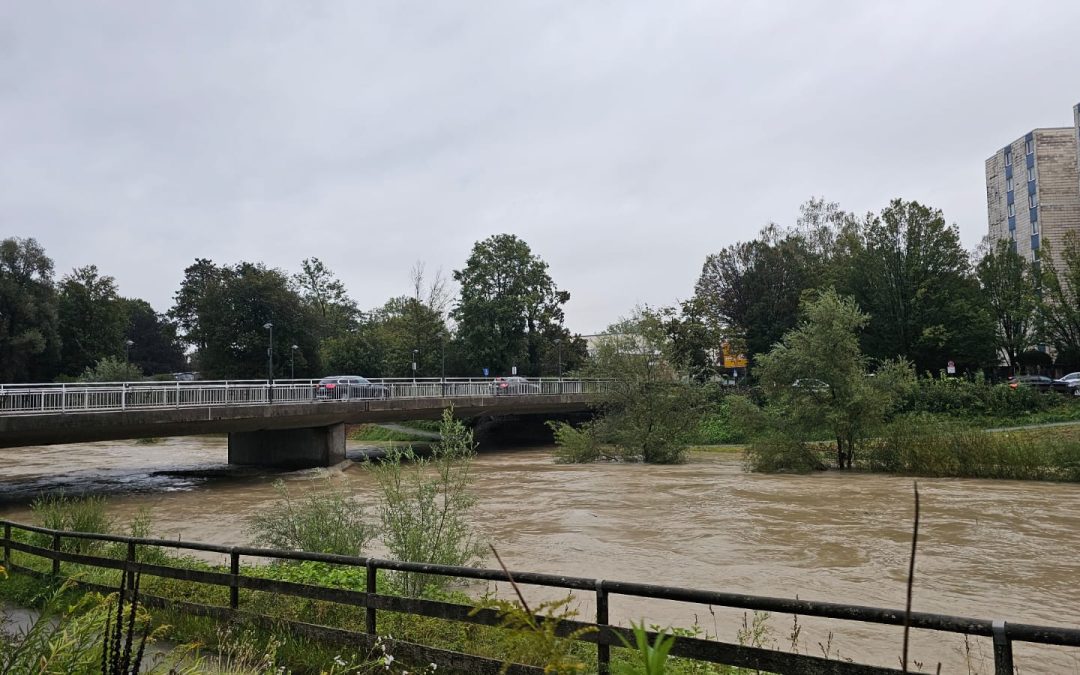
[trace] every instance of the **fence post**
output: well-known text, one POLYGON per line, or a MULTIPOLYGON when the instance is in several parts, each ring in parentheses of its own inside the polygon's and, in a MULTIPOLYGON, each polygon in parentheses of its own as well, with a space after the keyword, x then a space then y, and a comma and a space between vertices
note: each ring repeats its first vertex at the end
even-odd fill
POLYGON ((377 569, 373 559, 368 559, 366 565, 366 591, 368 596, 366 600, 367 604, 366 611, 366 632, 370 635, 375 636, 377 628, 377 619, 376 610, 371 604, 371 596, 377 593, 377 569))
POLYGON ((608 613, 608 596, 604 588, 604 581, 599 579, 595 582, 596 596, 596 623, 598 627, 597 658, 599 675, 605 675, 609 674, 610 654, 610 646, 600 643, 609 620, 608 613))
POLYGON ((238 609, 239 599, 239 588, 238 584, 239 568, 239 564, 240 556, 235 547, 230 550, 230 573, 232 577, 230 581, 230 609, 238 609))
MULTIPOLYGON (((59 532, 55 532, 53 536, 52 549, 55 553, 59 553, 61 546, 61 537, 59 532)), ((60 562, 59 557, 54 557, 52 561, 52 574, 55 576, 59 576, 60 572, 60 562)))
POLYGON ((1011 641, 1006 632, 1006 622, 1002 620, 993 620, 992 625, 993 646, 994 658, 994 669, 995 675, 1013 675, 1014 671, 1011 641))
POLYGON ((134 598, 135 580, 135 563, 137 562, 136 545, 134 541, 127 541, 127 589, 130 594, 130 597, 134 598))
POLYGON ((11 525, 10 523, 5 522, 4 527, 4 544, 3 561, 5 569, 9 568, 11 555, 10 543, 12 534, 11 525))

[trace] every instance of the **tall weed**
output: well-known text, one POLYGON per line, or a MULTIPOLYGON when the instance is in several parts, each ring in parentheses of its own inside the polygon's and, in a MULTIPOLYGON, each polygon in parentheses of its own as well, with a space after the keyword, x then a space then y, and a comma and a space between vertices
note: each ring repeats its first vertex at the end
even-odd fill
POLYGON ((248 519, 248 528, 255 545, 264 547, 357 556, 362 554, 373 535, 372 528, 365 522, 362 508, 352 497, 352 493, 347 489, 335 484, 329 475, 311 480, 306 494, 298 497, 291 492, 284 481, 278 480, 273 484, 278 494, 277 502, 248 519))
MULTIPOLYGON (((471 565, 478 561, 480 550, 467 517, 476 500, 471 491, 471 463, 475 450, 472 431, 453 418, 452 409, 444 411, 440 427, 441 441, 435 445, 429 457, 420 457, 410 449, 391 452, 388 457, 371 469, 381 492, 379 509, 383 541, 393 556, 400 560, 447 565, 471 565)), ((404 594, 417 597, 430 588, 443 588, 450 581, 447 577, 402 572, 395 577, 404 594)))

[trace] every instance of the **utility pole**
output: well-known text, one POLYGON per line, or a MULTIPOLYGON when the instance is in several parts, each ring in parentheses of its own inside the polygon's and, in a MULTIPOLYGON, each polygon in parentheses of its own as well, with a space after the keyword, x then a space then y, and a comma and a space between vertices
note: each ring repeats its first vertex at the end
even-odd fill
POLYGON ((270 322, 266 322, 263 327, 269 331, 269 340, 267 352, 268 358, 268 400, 271 404, 273 401, 273 347, 272 334, 273 324, 270 322))

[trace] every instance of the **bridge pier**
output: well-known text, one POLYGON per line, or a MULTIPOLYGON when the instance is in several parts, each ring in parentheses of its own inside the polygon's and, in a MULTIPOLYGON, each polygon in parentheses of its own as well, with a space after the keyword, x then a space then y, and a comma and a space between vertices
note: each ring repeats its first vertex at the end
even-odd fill
POLYGON ((245 432, 229 432, 228 437, 228 463, 238 465, 251 465, 282 468, 306 468, 331 466, 345 460, 345 423, 338 423, 327 426, 296 429, 264 430, 245 432))

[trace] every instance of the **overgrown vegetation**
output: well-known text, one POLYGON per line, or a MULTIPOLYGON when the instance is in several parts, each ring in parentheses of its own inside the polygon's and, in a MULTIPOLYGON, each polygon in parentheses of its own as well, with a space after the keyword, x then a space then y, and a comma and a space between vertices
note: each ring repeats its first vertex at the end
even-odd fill
POLYGON ((305 494, 299 497, 292 493, 285 481, 277 480, 274 485, 279 497, 276 502, 252 516, 249 522, 249 530, 256 545, 269 548, 291 549, 360 556, 375 533, 365 520, 363 508, 352 499, 351 491, 336 483, 328 474, 310 481, 305 494))
POLYGON ((601 459, 612 459, 659 464, 675 464, 685 462, 687 446, 696 441, 702 416, 707 404, 704 387, 688 375, 684 377, 679 371, 680 362, 676 348, 678 344, 667 335, 661 316, 643 308, 633 317, 613 326, 597 344, 595 353, 584 371, 584 375, 610 380, 598 399, 596 418, 574 429, 563 423, 554 423, 558 462, 589 462, 601 459))
MULTIPOLYGON (((479 558, 479 546, 467 517, 476 501, 470 490, 471 476, 471 461, 475 451, 472 431, 454 418, 452 410, 446 409, 440 427, 441 441, 433 446, 431 456, 419 457, 410 449, 392 451, 387 458, 370 468, 380 489, 379 515, 383 542, 394 557, 401 560, 450 565, 471 565, 479 558)), ((397 578, 405 594, 418 597, 429 587, 445 587, 446 577, 401 572, 397 578)))

